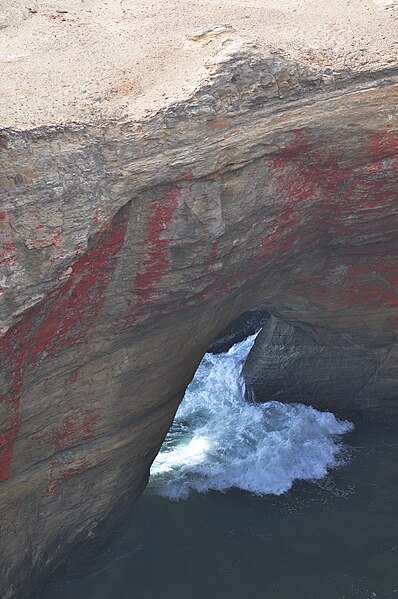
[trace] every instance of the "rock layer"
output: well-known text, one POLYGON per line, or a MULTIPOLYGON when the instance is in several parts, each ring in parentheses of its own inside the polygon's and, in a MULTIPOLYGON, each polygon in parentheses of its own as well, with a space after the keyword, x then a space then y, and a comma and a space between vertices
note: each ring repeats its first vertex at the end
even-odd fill
POLYGON ((243 372, 249 400, 266 401, 299 402, 315 406, 319 409, 333 410, 335 414, 356 419, 360 416, 370 419, 397 420, 398 412, 397 392, 398 366, 397 343, 379 344, 366 344, 356 341, 352 334, 333 331, 328 328, 300 323, 289 323, 279 318, 272 316, 258 336, 245 364, 243 372))
POLYGON ((259 331, 269 319, 269 313, 259 310, 251 310, 240 315, 229 324, 212 342, 206 351, 216 354, 227 352, 233 345, 240 342, 259 331))
POLYGON ((3 129, 0 139, 0 176, 2 195, 0 218, 0 297, 1 303, 0 373, 0 595, 6 599, 25 596, 84 539, 94 535, 98 524, 133 501, 145 486, 150 467, 186 388, 209 342, 237 315, 251 308, 267 309, 289 322, 308 323, 379 353, 388 349, 388 359, 395 363, 397 331, 398 234, 398 162, 397 69, 393 66, 365 73, 301 63, 271 52, 267 55, 234 36, 221 39, 220 49, 207 64, 206 76, 191 97, 144 119, 43 126, 27 130, 3 129))

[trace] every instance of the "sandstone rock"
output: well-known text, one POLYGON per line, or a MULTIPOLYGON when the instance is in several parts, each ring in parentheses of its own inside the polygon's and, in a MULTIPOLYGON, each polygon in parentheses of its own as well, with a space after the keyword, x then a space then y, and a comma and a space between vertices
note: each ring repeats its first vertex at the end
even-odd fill
POLYGON ((223 329, 210 345, 207 351, 216 354, 228 351, 233 345, 242 341, 260 330, 268 320, 269 316, 268 313, 260 310, 253 310, 245 312, 232 321, 228 326, 223 329))
MULTIPOLYGON (((92 1, 92 15, 78 11, 76 0, 67 0, 71 21, 63 21, 51 3, 40 3, 39 12, 16 28, 7 27, 0 41, 13 60, 4 66, 4 98, 1 104, 0 163, 1 206, 0 213, 0 595, 5 599, 26 597, 52 569, 64 561, 77 543, 94 536, 102 524, 123 511, 145 487, 148 472, 185 390, 201 358, 215 335, 240 313, 253 308, 268 310, 289 322, 353 340, 381 365, 367 386, 372 411, 397 411, 393 397, 386 403, 379 381, 389 390, 397 379, 398 141, 396 46, 380 61, 378 37, 368 36, 369 61, 365 70, 357 55, 349 54, 345 36, 336 35, 336 46, 346 58, 333 61, 309 43, 304 49, 266 47, 264 39, 252 43, 237 36, 228 28, 207 39, 186 40, 184 25, 175 28, 188 43, 169 55, 158 88, 146 71, 133 70, 131 53, 112 54, 109 42, 120 33, 120 23, 106 35, 96 22, 102 3, 92 1), (130 93, 133 77, 143 86, 142 98, 130 93), (115 59, 126 60, 123 78, 114 72, 115 59), (91 48, 97 48, 98 64, 86 69, 91 48), (27 31, 36 32, 32 48, 23 46, 27 31), (143 115, 141 100, 158 109, 143 115), (102 100, 82 105, 85 94, 102 100), (80 40, 74 54, 70 35, 80 40), (184 92, 181 81, 190 70, 184 92), (162 108, 162 92, 170 98, 162 108), (149 102, 149 89, 158 104, 149 102)), ((148 63, 159 69, 159 48, 150 36, 156 51, 148 52, 148 63)), ((325 40, 339 4, 336 0, 320 39, 325 40)), ((112 18, 119 14, 120 3, 109 2, 112 18)), ((131 34, 133 17, 122 20, 131 34)), ((396 40, 392 25, 384 37, 396 40)))
POLYGON ((353 336, 332 331, 326 328, 299 323, 292 324, 272 316, 258 336, 244 366, 243 373, 249 399, 259 401, 299 402, 315 406, 319 409, 333 410, 335 414, 356 419, 359 415, 367 417, 390 420, 398 406, 396 399, 397 362, 389 356, 392 351, 396 352, 396 344, 366 346, 356 342, 353 336), (388 366, 389 362, 395 365, 395 373, 388 366))

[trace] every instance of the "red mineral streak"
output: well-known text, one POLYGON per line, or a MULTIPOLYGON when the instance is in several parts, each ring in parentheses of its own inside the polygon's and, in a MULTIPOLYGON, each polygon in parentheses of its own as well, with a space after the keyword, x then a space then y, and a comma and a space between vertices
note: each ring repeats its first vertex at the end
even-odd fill
POLYGON ((16 246, 15 242, 11 241, 3 241, 0 245, 0 266, 7 269, 11 269, 17 262, 16 250, 16 246))
POLYGON ((51 463, 50 469, 51 471, 51 475, 47 475, 49 476, 49 480, 48 485, 45 491, 43 491, 42 495, 44 498, 49 497, 56 497, 60 492, 60 484, 59 482, 54 480, 52 473, 55 468, 56 464, 51 461, 50 463, 51 463))
POLYGON ((73 383, 77 381, 79 377, 79 369, 77 369, 71 374, 70 379, 70 381, 73 383))
MULTIPOLYGON (((0 445, 0 481, 8 480, 10 473, 10 466, 13 450, 13 445, 20 428, 20 396, 24 374, 38 367, 41 363, 73 345, 83 341, 94 326, 105 299, 105 293, 110 281, 123 245, 129 217, 129 209, 124 209, 113 220, 109 227, 100 234, 96 242, 72 266, 73 271, 67 281, 48 295, 44 300, 25 313, 24 317, 0 339, 0 359, 5 375, 4 383, 8 391, 0 397, 0 402, 7 415, 1 424, 0 445)), ((90 431, 93 424, 87 412, 82 427, 82 438, 90 431)))
POLYGON ((222 273, 218 273, 213 275, 213 281, 209 283, 206 287, 193 298, 195 301, 201 301, 205 300, 211 296, 215 291, 222 280, 222 273))
POLYGON ((384 256, 366 256, 366 264, 358 264, 350 265, 347 270, 347 284, 344 290, 343 299, 345 303, 354 306, 363 306, 371 308, 398 308, 398 259, 389 261, 384 256))
POLYGON ((178 200, 182 190, 177 187, 173 187, 163 196, 155 200, 150 208, 150 214, 147 234, 143 245, 145 253, 139 264, 134 281, 133 299, 130 303, 128 313, 124 320, 126 324, 130 325, 137 321, 142 314, 145 306, 156 296, 156 288, 165 274, 170 263, 168 248, 171 238, 167 232, 175 211, 178 206, 178 200))
POLYGON ((68 478, 74 475, 83 473, 92 468, 95 464, 91 462, 87 457, 80 458, 68 461, 67 465, 62 465, 64 466, 62 472, 62 478, 68 478))
POLYGON ((4 220, 6 218, 6 214, 2 212, 0 212, 0 220, 4 220))
POLYGON ((219 247, 219 241, 215 240, 213 243, 211 252, 205 260, 203 266, 203 272, 207 273, 209 270, 212 264, 216 259, 218 255, 219 247))
POLYGON ((386 157, 397 155, 398 151, 398 130, 379 130, 372 133, 368 142, 365 147, 366 156, 369 156, 376 161, 386 157))
POLYGON ((179 305, 179 309, 184 309, 189 306, 196 304, 198 302, 204 301, 212 297, 221 297, 225 295, 230 291, 233 284, 237 282, 240 271, 240 268, 237 268, 229 275, 223 279, 223 275, 220 273, 213 274, 213 279, 204 289, 190 297, 188 302, 185 302, 179 305))
MULTIPOLYGON (((292 142, 266 158, 263 163, 267 174, 267 186, 274 208, 274 213, 263 222, 258 221, 256 232, 258 244, 246 273, 241 273, 241 280, 270 264, 278 268, 283 259, 330 244, 344 245, 354 235, 368 234, 370 223, 376 221, 383 224, 383 231, 390 231, 396 235, 398 227, 397 191, 398 159, 393 155, 397 153, 398 133, 374 134, 369 145, 366 141, 363 148, 362 164, 358 165, 357 157, 353 155, 353 162, 340 165, 338 152, 334 148, 311 145, 305 130, 293 132, 292 142), (369 155, 369 147, 373 148, 369 155)), ((337 291, 341 280, 337 277, 337 288, 333 272, 329 279, 319 276, 297 279, 295 287, 301 287, 318 303, 325 305, 332 300, 336 305, 346 300, 346 305, 359 301, 358 280, 354 270, 348 269, 348 275, 355 277, 343 295, 337 291)), ((216 240, 204 262, 202 272, 208 274, 211 279, 203 290, 190 297, 187 306, 213 296, 220 297, 229 291, 234 282, 232 275, 225 275, 223 270, 212 274, 212 265, 217 261, 219 249, 216 240)), ((380 282, 364 291, 363 301, 392 307, 395 301, 389 280, 380 286, 380 282)), ((256 171, 251 169, 245 176, 256 176, 256 171)), ((367 283, 362 280, 361 285, 365 288, 367 283)))
POLYGON ((212 275, 212 280, 203 290, 191 297, 189 301, 186 305, 190 305, 199 301, 204 301, 213 295, 215 297, 221 297, 227 294, 233 284, 237 281, 240 270, 240 268, 235 269, 227 276, 223 277, 222 271, 216 273, 212 273, 212 267, 219 257, 219 240, 215 240, 212 245, 212 249, 207 257, 203 262, 202 273, 212 275))
MULTIPOLYGON (((98 410, 76 410, 64 419, 60 426, 53 428, 51 433, 54 449, 58 451, 64 451, 73 447, 79 443, 92 437, 100 417, 98 410)), ((42 494, 44 497, 57 496, 61 489, 61 484, 62 480, 84 472, 98 464, 100 460, 98 454, 94 458, 73 456, 65 458, 65 456, 59 455, 54 455, 49 462, 47 475, 48 477, 48 483, 47 487, 42 494)))
POLYGON ((185 180, 188 181, 193 181, 194 176, 193 171, 194 170, 190 169, 184 174, 182 174, 176 177, 175 181, 177 182, 185 180))
MULTIPOLYGON (((247 269, 247 277, 271 263, 278 269, 284 258, 333 243, 344 248, 345 240, 369 232, 370 223, 382 223, 381 232, 391 237, 397 233, 397 159, 398 131, 385 131, 374 133, 363 144, 360 167, 355 155, 352 164, 339 165, 338 150, 325 144, 314 147, 304 131, 296 131, 290 144, 264 159, 263 163, 273 210, 265 223, 259 222, 258 246, 247 269)), ((105 292, 124 239, 125 225, 120 218, 103 231, 99 241, 73 265, 73 271, 67 282, 32 310, 0 340, 0 357, 6 373, 7 393, 0 397, 6 415, 0 427, 6 431, 0 437, 0 481, 8 477, 13 443, 19 431, 19 399, 22 375, 27 369, 37 367, 42 361, 86 337, 102 306, 105 292)), ((340 293, 325 276, 299 277, 295 284, 305 289, 318 304, 323 305, 332 299, 335 305, 397 309, 398 258, 372 255, 369 248, 365 265, 359 260, 348 260, 340 293)), ((131 325, 138 320, 149 303, 156 304, 160 283, 170 266, 169 245, 172 239, 169 229, 181 191, 180 187, 173 187, 162 197, 155 200, 149 208, 149 222, 142 255, 134 281, 133 296, 124 322, 131 325)), ((208 283, 202 291, 192 296, 187 304, 227 293, 239 275, 238 270, 225 276, 220 272, 210 275, 212 265, 218 258, 219 246, 215 241, 203 266, 204 282, 208 283)), ((15 264, 15 244, 5 241, 0 247, 0 260, 8 266, 15 264)), ((59 429, 73 440, 78 430, 83 439, 86 433, 76 423, 64 422, 59 429)), ((155 306, 154 310, 161 310, 162 306, 155 306)))
POLYGON ((1 247, 7 252, 14 252, 16 249, 16 244, 13 242, 4 242, 1 247))
POLYGON ((61 485, 62 481, 73 476, 82 474, 99 464, 102 461, 98 455, 88 455, 79 457, 67 458, 55 457, 50 460, 48 470, 48 485, 41 495, 44 497, 54 497, 58 496, 61 490, 61 485))
POLYGON ((91 438, 94 432, 95 426, 99 419, 99 412, 96 410, 86 410, 84 411, 75 411, 70 415, 64 419, 61 425, 52 429, 52 442, 56 450, 63 450, 69 448, 81 441, 91 438))
POLYGON ((240 272, 240 268, 237 268, 228 276, 221 286, 217 289, 215 293, 215 297, 221 297, 225 295, 229 292, 231 288, 238 280, 238 279, 240 272))
POLYGON ((342 241, 345 235, 358 235, 369 232, 369 225, 376 220, 381 223, 384 219, 386 230, 397 231, 398 223, 398 211, 390 208, 396 206, 397 194, 396 190, 398 169, 398 159, 390 157, 397 152, 398 133, 373 136, 370 144, 364 146, 364 155, 372 147, 371 162, 358 167, 354 164, 342 167, 338 166, 338 153, 311 147, 303 131, 297 131, 292 144, 267 157, 264 162, 270 189, 274 191, 275 215, 268 219, 267 233, 259 236, 259 246, 253 258, 250 272, 257 271, 272 258, 275 263, 290 251, 296 254, 330 242, 342 241))
POLYGON ((37 231, 37 235, 35 239, 29 239, 29 247, 33 249, 40 249, 49 246, 53 246, 57 249, 60 249, 62 244, 62 230, 57 228, 52 230, 48 231, 44 229, 44 225, 39 225, 37 231))

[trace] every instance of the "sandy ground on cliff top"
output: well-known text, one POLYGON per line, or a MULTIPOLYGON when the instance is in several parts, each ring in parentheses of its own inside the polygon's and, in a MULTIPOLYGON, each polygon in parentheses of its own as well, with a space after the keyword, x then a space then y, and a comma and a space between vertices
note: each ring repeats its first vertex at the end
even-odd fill
POLYGON ((185 97, 205 73, 205 62, 231 34, 227 32, 211 39, 190 40, 189 35, 201 28, 221 23, 231 24, 238 34, 266 48, 280 49, 294 58, 331 66, 336 70, 349 66, 360 69, 373 68, 398 61, 398 0, 165 0, 14 0, 0 0, 0 126, 20 128, 69 121, 85 122, 102 118, 129 116, 140 117, 165 105, 171 100, 185 97))

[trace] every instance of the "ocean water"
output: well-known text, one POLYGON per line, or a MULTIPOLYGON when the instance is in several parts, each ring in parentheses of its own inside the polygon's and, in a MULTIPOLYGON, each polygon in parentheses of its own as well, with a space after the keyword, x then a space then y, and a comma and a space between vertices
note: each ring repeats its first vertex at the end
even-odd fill
POLYGON ((295 480, 312 480, 324 478, 328 469, 338 464, 342 454, 340 436, 353 428, 352 423, 339 421, 330 413, 323 413, 305 405, 273 402, 262 404, 248 403, 244 396, 244 383, 241 376, 241 369, 257 335, 254 335, 235 345, 226 353, 215 355, 206 353, 187 391, 162 448, 151 469, 151 487, 163 496, 172 499, 186 499, 191 490, 206 492, 210 490, 225 491, 234 487, 260 495, 271 494, 279 495, 289 490, 295 480))
POLYGON ((159 455, 152 466, 150 483, 144 494, 105 548, 81 571, 68 574, 57 572, 40 595, 40 599, 262 599, 398 599, 398 441, 395 429, 377 425, 342 422, 333 416, 299 404, 286 405, 275 402, 259 405, 246 402, 240 373, 243 362, 254 340, 254 336, 234 346, 225 354, 206 354, 187 392, 159 455))

